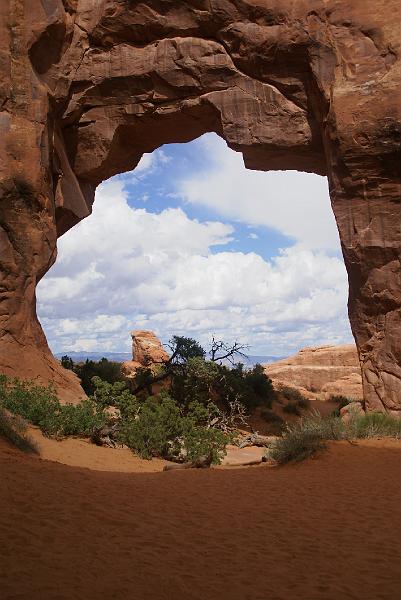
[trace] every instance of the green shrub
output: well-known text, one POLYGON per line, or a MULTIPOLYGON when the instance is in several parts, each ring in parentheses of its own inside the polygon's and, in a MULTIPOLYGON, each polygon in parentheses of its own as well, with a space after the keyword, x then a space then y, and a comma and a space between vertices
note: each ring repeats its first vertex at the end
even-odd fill
POLYGON ((355 415, 349 422, 344 423, 340 417, 332 415, 327 417, 322 417, 316 412, 292 425, 287 425, 282 437, 275 441, 268 452, 268 456, 281 464, 292 461, 303 460, 325 446, 325 441, 332 440, 390 437, 401 440, 401 419, 382 413, 368 413, 364 415, 355 415))
POLYGON ((3 403, 9 411, 22 417, 33 424, 38 426, 47 434, 53 433, 60 408, 58 399, 53 389, 34 385, 34 383, 18 381, 17 380, 8 383, 3 403))
POLYGON ((64 436, 90 436, 95 428, 103 427, 106 423, 107 419, 103 412, 98 410, 98 408, 94 402, 89 399, 83 401, 76 405, 69 404, 61 405, 60 410, 56 420, 57 424, 56 434, 64 436))
POLYGON ((268 452, 270 458, 281 464, 297 461, 301 461, 315 454, 316 452, 325 448, 325 442, 316 434, 298 429, 294 429, 286 432, 283 436, 275 441, 268 452))
POLYGON ((353 399, 340 395, 333 395, 329 398, 329 402, 331 402, 337 404, 337 406, 334 410, 332 414, 335 416, 340 416, 340 412, 342 408, 353 402, 353 399))
POLYGON ((7 414, 7 411, 0 405, 0 436, 7 440, 10 444, 27 453, 38 453, 38 449, 35 443, 26 433, 26 424, 23 419, 15 415, 7 414))
POLYGON ((178 456, 181 446, 178 440, 183 433, 181 413, 177 404, 170 398, 164 397, 161 399, 155 396, 145 401, 141 407, 140 413, 137 419, 126 420, 122 424, 120 435, 120 440, 143 458, 149 459, 155 456, 159 456, 167 458, 171 456, 178 456))
POLYGON ((94 427, 100 427, 105 424, 106 418, 102 410, 91 400, 86 400, 76 405, 69 404, 61 405, 53 388, 35 385, 31 382, 22 382, 16 380, 2 386, 2 405, 12 413, 20 416, 40 428, 46 434, 50 436, 77 435, 89 436, 94 427))
POLYGON ((94 388, 94 392, 91 398, 102 410, 108 407, 114 407, 119 409, 121 414, 122 418, 127 418, 134 417, 137 413, 139 408, 139 404, 136 397, 127 389, 127 384, 124 382, 119 382, 111 383, 104 381, 99 377, 96 376, 92 378, 92 384, 94 388))
POLYGON ((136 418, 123 421, 120 436, 120 440, 142 457, 148 459, 157 456, 172 460, 194 460, 204 455, 212 454, 214 463, 219 461, 230 438, 222 432, 211 427, 204 426, 209 418, 209 409, 197 402, 192 402, 185 415, 175 400, 170 397, 164 392, 156 396, 148 398, 142 405, 136 418))
POLYGON ((301 394, 301 392, 297 389, 289 386, 281 385, 277 390, 280 395, 287 401, 296 404, 305 400, 307 399, 301 394))
POLYGON ((61 357, 61 363, 62 367, 68 370, 74 370, 74 363, 72 359, 67 355, 65 355, 61 357))
POLYGON ((298 427, 304 431, 307 432, 318 435, 322 440, 340 440, 348 437, 345 424, 343 422, 340 418, 333 416, 321 417, 320 413, 316 412, 316 411, 302 419, 303 420, 290 428, 298 427))
POLYGON ((271 408, 275 397, 275 393, 272 382, 266 374, 262 365, 258 364, 254 366, 254 368, 246 373, 244 379, 246 385, 252 393, 248 393, 242 401, 248 409, 253 409, 258 406, 262 406, 267 408, 271 408))
POLYGON ((287 425, 282 437, 276 440, 270 448, 268 455, 280 464, 282 464, 293 461, 299 461, 309 457, 325 447, 326 440, 338 440, 343 439, 347 436, 345 426, 340 418, 332 417, 328 417, 322 418, 317 412, 292 425, 287 425))
POLYGON ((96 376, 109 383, 113 383, 124 380, 121 370, 121 363, 110 361, 104 357, 100 361, 96 362, 88 359, 82 364, 74 364, 73 370, 77 374, 81 381, 81 384, 86 394, 89 396, 93 395, 95 388, 91 379, 96 376))
POLYGON ((193 461, 203 456, 211 456, 211 460, 212 464, 219 464, 226 453, 225 446, 231 441, 230 437, 222 431, 214 428, 207 428, 200 426, 186 426, 183 437, 183 447, 186 453, 186 460, 193 461))
POLYGON ((206 360, 207 353, 196 341, 190 338, 174 336, 170 343, 172 354, 170 358, 163 363, 161 372, 155 373, 148 369, 138 370, 132 386, 133 393, 139 396, 146 392, 151 396, 152 390, 152 384, 167 380, 170 396, 176 400, 180 406, 186 407, 193 401, 204 403, 216 402, 226 410, 230 410, 230 405, 235 402, 240 402, 248 411, 252 411, 259 406, 271 407, 275 394, 271 380, 266 375, 262 366, 257 364, 252 370, 245 370, 243 363, 235 364, 231 362, 236 355, 243 355, 240 350, 242 346, 236 343, 231 347, 223 342, 213 340, 212 349, 208 354, 212 359, 206 360), (229 360, 233 366, 230 368, 222 364, 223 359, 229 360))

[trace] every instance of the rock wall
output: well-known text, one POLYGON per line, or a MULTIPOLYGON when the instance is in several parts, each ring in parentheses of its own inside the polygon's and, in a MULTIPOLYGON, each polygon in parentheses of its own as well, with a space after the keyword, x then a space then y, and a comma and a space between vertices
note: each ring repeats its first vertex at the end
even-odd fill
POLYGON ((242 152, 247 166, 253 169, 298 169, 327 175, 350 283, 349 314, 362 366, 364 392, 369 410, 401 410, 401 283, 400 279, 401 215, 401 63, 399 59, 401 34, 400 0, 148 0, 4 0, 0 8, 0 371, 19 376, 33 374, 45 381, 55 379, 62 387, 65 376, 51 354, 36 316, 35 291, 37 283, 55 261, 57 237, 90 214, 96 186, 107 177, 135 167, 142 154, 169 142, 186 142, 210 130, 220 134, 232 149, 242 152))
POLYGON ((342 345, 340 346, 325 346, 305 348, 293 356, 265 366, 265 372, 272 380, 275 385, 285 385, 297 388, 306 396, 312 399, 328 400, 332 395, 341 395, 355 399, 361 399, 363 395, 361 372, 357 350, 355 345, 342 345))

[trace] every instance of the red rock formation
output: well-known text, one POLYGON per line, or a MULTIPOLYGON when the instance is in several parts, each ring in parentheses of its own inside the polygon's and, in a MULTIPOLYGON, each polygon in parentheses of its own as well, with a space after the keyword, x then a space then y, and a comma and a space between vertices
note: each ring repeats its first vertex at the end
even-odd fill
POLYGON ((306 396, 312 399, 326 400, 333 395, 341 395, 356 399, 361 399, 363 395, 361 373, 358 354, 354 344, 337 346, 322 346, 303 349, 293 356, 287 358, 265 366, 266 373, 271 378, 275 385, 284 385, 297 388, 306 396))
POLYGON ((360 356, 366 402, 371 410, 401 410, 401 283, 400 279, 401 213, 401 121, 400 117, 401 63, 399 59, 401 34, 400 0, 152 0, 146 2, 122 0, 9 0, 0 7, 0 299, 0 370, 24 377, 28 366, 44 380, 64 376, 51 355, 35 313, 35 286, 56 259, 56 238, 90 213, 96 186, 106 177, 135 167, 141 156, 164 143, 188 141, 210 130, 222 135, 230 147, 242 152, 247 166, 254 169, 298 169, 327 175, 350 283, 349 313, 360 356))
POLYGON ((152 331, 131 331, 132 343, 132 352, 133 354, 132 361, 127 361, 123 363, 122 369, 124 374, 128 377, 133 377, 137 369, 142 367, 150 367, 161 364, 169 359, 169 355, 164 349, 161 342, 152 331))

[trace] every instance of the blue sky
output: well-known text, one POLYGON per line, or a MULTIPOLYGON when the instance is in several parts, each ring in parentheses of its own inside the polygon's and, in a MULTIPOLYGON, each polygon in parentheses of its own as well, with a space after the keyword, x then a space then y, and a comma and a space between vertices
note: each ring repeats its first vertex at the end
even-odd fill
MULTIPOLYGON (((137 177, 125 174, 120 179, 127 181, 126 186, 129 205, 136 208, 142 208, 150 212, 159 213, 167 207, 183 209, 189 218, 205 222, 219 217, 219 211, 201 204, 196 204, 186 201, 177 190, 177 181, 183 181, 187 179, 189 173, 194 172, 207 175, 213 162, 203 148, 202 139, 186 144, 172 144, 165 146, 155 154, 159 156, 150 172, 140 172, 137 177)), ((268 259, 277 254, 277 249, 286 247, 294 244, 294 238, 287 236, 272 228, 248 224, 238 219, 234 220, 226 217, 223 221, 234 228, 233 240, 229 243, 224 245, 226 250, 237 252, 255 252, 268 259)), ((211 251, 215 253, 222 247, 214 247, 211 251)), ((216 136, 211 133, 211 139, 216 136)))
POLYGON ((59 240, 59 259, 38 287, 38 312, 53 351, 124 351, 130 348, 129 330, 152 329, 166 342, 173 334, 193 336, 206 345, 212 333, 228 341, 238 340, 250 345, 252 354, 287 355, 306 345, 347 342, 352 340, 346 315, 347 281, 325 178, 294 172, 258 172, 245 170, 241 155, 232 151, 213 133, 187 144, 169 145, 143 157, 135 171, 116 176, 98 188, 93 214, 59 240))

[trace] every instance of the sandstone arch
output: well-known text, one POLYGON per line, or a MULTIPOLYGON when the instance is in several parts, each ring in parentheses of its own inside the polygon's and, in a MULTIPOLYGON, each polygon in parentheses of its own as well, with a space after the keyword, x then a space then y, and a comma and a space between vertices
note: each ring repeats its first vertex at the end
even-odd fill
POLYGON ((246 166, 256 169, 298 169, 327 175, 350 284, 349 315, 361 358, 365 396, 369 409, 401 411, 401 283, 400 279, 401 215, 401 123, 400 116, 401 64, 399 59, 401 32, 399 0, 148 0, 7 0, 0 12, 0 176, 0 371, 21 376, 36 375, 77 392, 51 355, 36 315, 35 286, 56 258, 56 238, 90 213, 95 188, 104 178, 134 167, 142 155, 164 143, 190 140, 207 131, 216 131, 233 148, 243 153, 246 166))

